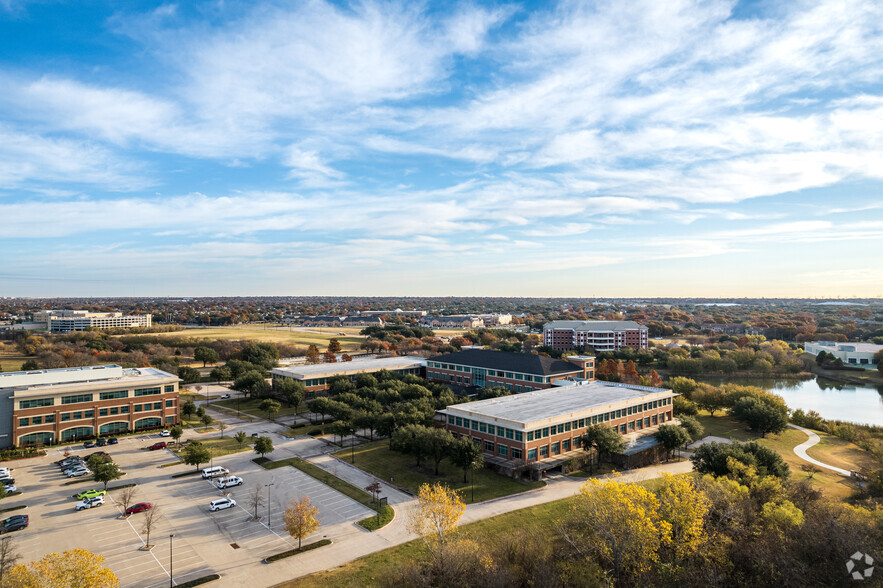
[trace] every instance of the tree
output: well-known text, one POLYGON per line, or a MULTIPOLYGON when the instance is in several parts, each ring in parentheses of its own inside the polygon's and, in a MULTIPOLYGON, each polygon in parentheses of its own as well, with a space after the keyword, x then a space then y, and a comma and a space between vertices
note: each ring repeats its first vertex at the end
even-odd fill
POLYGON ((407 527, 407 531, 420 535, 431 549, 436 548, 440 551, 444 548, 451 536, 455 533, 457 524, 465 510, 465 506, 458 494, 445 485, 437 484, 422 484, 419 489, 417 497, 418 503, 410 512, 407 527))
POLYGON ((463 470, 463 482, 467 483, 467 474, 470 469, 477 469, 483 466, 484 462, 483 454, 480 447, 467 438, 463 437, 454 441, 450 449, 450 458, 452 463, 463 470))
POLYGON ((182 460, 188 465, 194 465, 198 471, 200 466, 203 463, 209 462, 211 458, 211 452, 205 445, 198 441, 191 440, 181 451, 182 460))
POLYGON ((204 407, 203 406, 199 406, 196 410, 196 416, 200 419, 206 415, 206 411, 204 407))
POLYGON ((341 362, 349 362, 353 361, 353 359, 349 354, 345 353, 343 353, 341 357, 341 362))
POLYGON ((414 456, 419 467, 423 458, 427 456, 428 450, 425 441, 426 438, 424 434, 426 427, 422 425, 412 425, 401 426, 396 430, 391 439, 390 448, 393 450, 402 452, 414 456))
POLYGON ((342 351, 342 347, 339 341, 335 338, 331 338, 328 344, 327 351, 334 353, 339 353, 342 351))
POLYGON ((732 472, 730 460, 734 460, 746 466, 754 467, 760 477, 770 475, 785 479, 790 475, 788 466, 777 452, 762 446, 755 442, 745 443, 708 443, 696 448, 691 457, 695 471, 701 474, 710 474, 716 476, 727 476, 732 472))
POLYGON ((298 539, 298 550, 302 545, 302 540, 317 530, 320 522, 317 518, 320 510, 316 507, 312 507, 309 496, 304 496, 298 501, 292 500, 289 506, 285 511, 283 518, 285 528, 291 536, 298 539))
POLYGON ((30 371, 39 370, 40 368, 35 359, 30 359, 26 361, 21 365, 21 371, 30 371))
POLYGON ((21 557, 16 548, 15 540, 10 537, 0 540, 0 587, 7 587, 6 579, 13 568, 15 568, 21 557))
POLYGON ((220 432, 220 437, 223 438, 223 435, 224 431, 228 428, 228 425, 223 421, 218 421, 218 423, 217 427, 220 432))
POLYGON ((293 378, 279 378, 274 380, 273 385, 277 394, 291 407, 297 409, 303 401, 306 393, 304 383, 293 378))
POLYGON ((59 587, 82 588, 117 588, 120 582, 110 569, 105 567, 105 561, 103 557, 83 549, 72 549, 59 553, 51 553, 37 561, 18 565, 10 571, 3 588, 54 588, 59 587))
POLYGON ((264 411, 267 415, 268 420, 272 420, 274 415, 278 413, 281 408, 281 404, 275 400, 269 399, 265 399, 260 403, 259 408, 260 410, 264 411))
POLYGON ((701 409, 706 410, 713 416, 716 411, 721 410, 727 405, 724 396, 718 390, 713 387, 700 385, 692 394, 692 401, 701 409))
POLYGON ((586 430, 581 439, 582 447, 586 451, 596 450, 600 461, 601 456, 612 453, 621 453, 625 447, 625 442, 620 434, 608 425, 599 423, 589 426, 586 430))
POLYGON ((745 396, 736 401, 731 411, 735 419, 745 422, 753 430, 760 433, 763 438, 768 433, 779 433, 787 427, 787 415, 777 408, 763 401, 751 396, 745 396))
POLYGON ((201 374, 197 369, 190 367, 182 366, 177 369, 177 375, 182 379, 185 384, 189 384, 201 381, 201 374))
POLYGON ((92 468, 93 472, 93 477, 96 482, 103 483, 105 492, 109 482, 119 479, 124 475, 117 464, 111 460, 107 460, 97 465, 97 467, 92 468))
POLYGON ((658 558, 660 548, 668 542, 671 526, 658 515, 659 501, 653 494, 637 484, 608 483, 595 479, 590 479, 581 487, 569 514, 559 528, 564 538, 580 555, 598 557, 606 568, 611 570, 618 586, 625 574, 639 574, 649 571, 658 558))
POLYGON ((271 438, 266 436, 261 436, 256 439, 254 446, 254 451, 259 454, 263 458, 265 454, 270 453, 274 451, 274 447, 271 438))
POLYGON ((258 511, 259 509, 264 503, 263 493, 260 485, 255 485, 250 492, 247 499, 247 503, 254 513, 253 520, 259 520, 258 511))
POLYGON ((154 503, 151 509, 147 510, 142 525, 142 532, 146 534, 145 548, 149 549, 151 546, 149 541, 151 532, 155 527, 158 522, 159 514, 158 516, 159 509, 158 504, 154 503))
POLYGON ((176 444, 178 443, 180 439, 183 435, 183 428, 179 425, 175 425, 170 428, 169 431, 170 436, 175 440, 176 444))
POLYGON ((118 495, 118 499, 121 506, 123 510, 123 516, 130 516, 125 514, 126 510, 133 504, 135 496, 137 492, 137 486, 131 486, 123 489, 118 495))
POLYGON ((432 427, 434 428, 428 428, 422 433, 425 437, 424 443, 428 455, 434 462, 434 475, 440 474, 438 470, 441 461, 448 456, 450 449, 455 440, 451 432, 445 429, 432 427))
POLYGON ((206 367, 207 363, 217 363, 220 359, 218 352, 211 348, 206 346, 197 346, 194 351, 194 360, 203 362, 203 367, 206 367))
POLYGON ((200 419, 202 423, 206 429, 213 423, 213 419, 210 415, 206 414, 203 414, 200 419))
POLYGON ((651 370, 649 375, 650 377, 650 387, 662 387, 662 380, 657 371, 655 370, 651 370))
POLYGON ((698 488, 691 478, 683 476, 674 476, 664 473, 660 486, 656 491, 656 496, 659 501, 659 514, 671 527, 671 540, 666 543, 674 564, 679 565, 684 558, 697 552, 705 546, 710 539, 706 526, 706 517, 711 509, 711 502, 704 492, 698 488))
POLYGON ((181 404, 181 415, 185 420, 189 420, 195 414, 196 410, 196 406, 192 400, 187 400, 181 404))
POLYGON ((659 443, 666 449, 666 460, 670 459, 671 455, 674 450, 687 443, 691 440, 689 434, 683 427, 676 425, 669 425, 665 424, 660 426, 654 436, 659 443))
POLYGON ((336 363, 337 359, 336 354, 330 351, 326 351, 323 355, 323 361, 326 363, 336 363))
POLYGON ((319 362, 320 353, 318 348, 315 344, 311 344, 308 348, 305 355, 308 364, 314 364, 319 362))
POLYGON ((689 433, 691 440, 695 441, 701 439, 704 434, 704 428, 700 423, 696 417, 685 415, 681 415, 679 418, 682 427, 689 433))
POLYGON ((239 445, 240 449, 242 448, 248 438, 247 432, 239 430, 234 436, 235 441, 236 440, 239 445))
POLYGON ((212 369, 210 373, 210 378, 214 381, 218 382, 229 381, 233 379, 233 374, 231 369, 227 366, 219 366, 212 369))
POLYGON ((376 503, 378 501, 380 492, 382 491, 382 487, 379 482, 375 481, 369 485, 364 488, 371 494, 372 498, 372 502, 376 503))
POLYGON ((639 380, 639 375, 635 364, 633 360, 629 360, 625 363, 623 374, 623 378, 626 383, 636 384, 639 380))
POLYGON ((235 379, 231 387, 235 390, 242 392, 245 396, 260 397, 266 396, 271 389, 264 376, 260 371, 252 370, 242 374, 235 379))

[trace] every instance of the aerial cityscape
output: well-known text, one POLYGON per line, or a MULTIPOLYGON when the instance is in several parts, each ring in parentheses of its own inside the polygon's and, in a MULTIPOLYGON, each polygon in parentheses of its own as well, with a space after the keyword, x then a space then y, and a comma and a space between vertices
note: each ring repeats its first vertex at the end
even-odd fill
POLYGON ((253 586, 289 588, 378 587, 883 586, 883 81, 883 3, 857 0, 780 3, 730 0, 449 2, 374 1, 127 3, 0 0, 0 513, 0 588, 253 586))

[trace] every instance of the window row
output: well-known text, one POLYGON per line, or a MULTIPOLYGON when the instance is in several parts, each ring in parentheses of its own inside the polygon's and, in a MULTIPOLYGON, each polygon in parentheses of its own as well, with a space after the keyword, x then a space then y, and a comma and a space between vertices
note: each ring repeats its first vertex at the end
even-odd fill
MULTIPOLYGON (((50 424, 55 422, 55 414, 19 418, 19 426, 22 427, 45 424, 50 424)), ((73 420, 89 419, 94 418, 95 413, 94 409, 87 410, 68 412, 60 414, 61 423, 73 420)), ((98 409, 99 417, 113 416, 118 415, 126 415, 130 413, 128 404, 123 406, 102 408, 98 409)), ((158 410, 163 409, 163 402, 155 402, 134 405, 134 412, 140 412, 158 410)), ((174 408, 174 401, 170 399, 165 401, 166 408, 174 408)))

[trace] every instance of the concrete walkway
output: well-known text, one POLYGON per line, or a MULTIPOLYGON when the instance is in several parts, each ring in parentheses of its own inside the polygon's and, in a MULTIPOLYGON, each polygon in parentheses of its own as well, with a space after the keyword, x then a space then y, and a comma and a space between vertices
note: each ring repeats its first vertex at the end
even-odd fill
POLYGON ((851 477, 851 471, 826 464, 807 455, 807 450, 821 441, 820 437, 814 432, 808 429, 789 423, 789 427, 802 431, 808 435, 808 440, 794 447, 794 453, 802 459, 819 467, 831 470, 845 477, 851 477))

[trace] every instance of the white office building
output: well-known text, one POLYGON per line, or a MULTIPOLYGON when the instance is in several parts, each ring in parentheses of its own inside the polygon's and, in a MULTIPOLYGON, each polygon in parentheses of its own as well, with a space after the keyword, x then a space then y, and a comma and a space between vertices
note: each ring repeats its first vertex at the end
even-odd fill
POLYGON ((45 324, 47 331, 63 333, 74 331, 80 331, 90 328, 104 329, 111 328, 123 328, 150 327, 152 323, 152 315, 148 314, 140 315, 125 315, 121 312, 96 313, 84 310, 45 310, 34 314, 35 321, 45 324))

